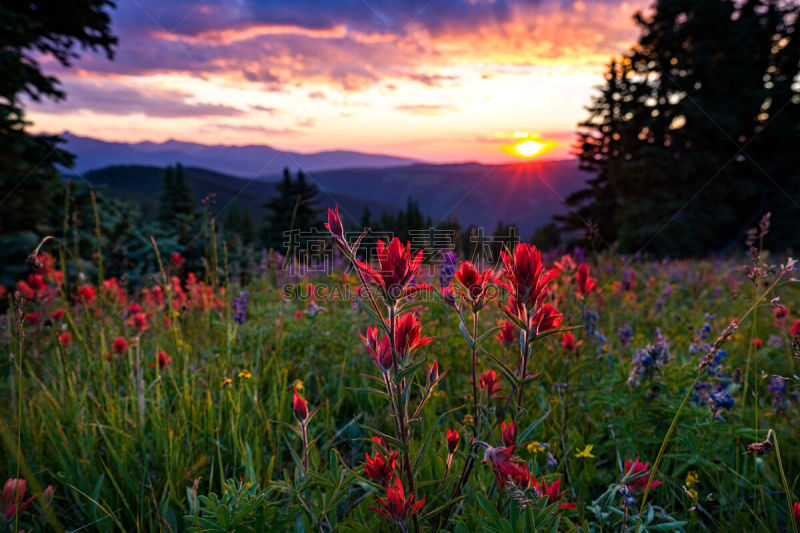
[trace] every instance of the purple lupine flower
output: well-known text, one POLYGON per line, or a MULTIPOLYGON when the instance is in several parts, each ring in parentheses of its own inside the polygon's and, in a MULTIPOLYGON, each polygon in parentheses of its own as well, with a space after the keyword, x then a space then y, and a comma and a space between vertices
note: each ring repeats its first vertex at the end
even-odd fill
POLYGON ((629 323, 625 323, 622 328, 618 329, 618 339, 623 347, 627 347, 629 345, 633 335, 632 327, 629 323))
POLYGON ((657 369, 662 369, 670 362, 671 358, 669 351, 669 341, 661 335, 660 328, 656 328, 655 333, 656 340, 653 344, 649 344, 644 348, 638 349, 633 358, 633 365, 627 381, 631 386, 636 387, 640 385, 642 380, 653 375, 657 369))
POLYGON ((442 261, 439 280, 439 285, 443 288, 449 286, 456 272, 456 265, 458 261, 457 255, 451 251, 445 251, 442 255, 443 260, 442 261))
POLYGON ((239 297, 234 297, 232 301, 233 320, 239 324, 244 324, 246 318, 247 310, 247 306, 249 294, 248 291, 242 291, 239 297))

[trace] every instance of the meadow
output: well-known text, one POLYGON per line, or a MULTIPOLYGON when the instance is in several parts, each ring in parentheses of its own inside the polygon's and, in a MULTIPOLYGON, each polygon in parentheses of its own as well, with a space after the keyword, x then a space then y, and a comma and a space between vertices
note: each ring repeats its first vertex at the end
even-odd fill
POLYGON ((213 247, 205 272, 188 272, 180 253, 161 258, 154 240, 152 253, 161 267, 136 288, 103 273, 101 253, 80 262, 65 239, 47 239, 32 254, 27 275, 5 290, 0 379, 3 488, 0 517, 1 531, 726 531, 797 531, 799 459, 797 361, 800 356, 800 298, 792 260, 755 247, 736 255, 711 259, 652 259, 577 248, 542 254, 533 245, 517 244, 489 263, 443 254, 425 258, 398 241, 379 245, 371 262, 360 259, 359 244, 346 238, 335 210, 328 217, 330 272, 289 276, 280 258, 272 255, 245 287, 227 275, 224 246, 213 247))

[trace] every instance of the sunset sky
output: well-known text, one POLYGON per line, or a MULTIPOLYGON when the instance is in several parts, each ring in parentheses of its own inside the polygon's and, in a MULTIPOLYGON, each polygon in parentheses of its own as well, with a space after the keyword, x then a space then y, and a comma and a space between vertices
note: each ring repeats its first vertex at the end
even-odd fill
POLYGON ((508 145, 532 139, 521 151, 544 158, 566 157, 594 85, 600 84, 605 63, 631 46, 637 34, 631 15, 651 4, 649 0, 504 1, 500 0, 300 0, 283 2, 246 0, 120 0, 112 15, 120 43, 114 62, 98 54, 87 54, 67 71, 48 64, 47 69, 61 79, 68 96, 66 102, 29 104, 29 116, 38 131, 74 133, 113 141, 178 140, 215 144, 266 144, 283 149, 305 152, 333 149, 348 149, 406 156, 429 161, 506 161, 520 158, 508 145))

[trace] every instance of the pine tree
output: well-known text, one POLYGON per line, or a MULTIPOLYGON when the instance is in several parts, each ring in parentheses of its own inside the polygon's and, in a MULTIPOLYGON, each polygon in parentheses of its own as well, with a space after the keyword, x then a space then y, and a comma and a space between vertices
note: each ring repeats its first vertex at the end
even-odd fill
POLYGON ((773 244, 783 246, 800 244, 800 236, 794 228, 800 202, 800 167, 795 147, 800 145, 800 95, 796 83, 800 69, 800 33, 798 29, 800 5, 762 0, 735 2, 728 0, 659 0, 650 16, 639 14, 635 20, 643 31, 635 48, 610 67, 606 82, 593 100, 577 146, 582 167, 595 174, 585 188, 567 199, 575 214, 561 219, 563 230, 575 229, 588 218, 600 225, 601 235, 607 242, 616 239, 623 250, 635 251, 644 246, 653 251, 681 255, 701 254, 740 244, 745 230, 766 211, 783 214, 773 218, 773 244))

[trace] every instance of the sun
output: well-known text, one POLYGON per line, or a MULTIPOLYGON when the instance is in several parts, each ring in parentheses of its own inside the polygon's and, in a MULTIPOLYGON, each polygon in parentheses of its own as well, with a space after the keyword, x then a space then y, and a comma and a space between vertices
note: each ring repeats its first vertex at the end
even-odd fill
POLYGON ((515 156, 529 159, 545 154, 555 147, 557 143, 553 141, 547 141, 541 140, 537 134, 533 134, 522 132, 517 132, 513 136, 522 140, 503 147, 506 152, 515 156))

